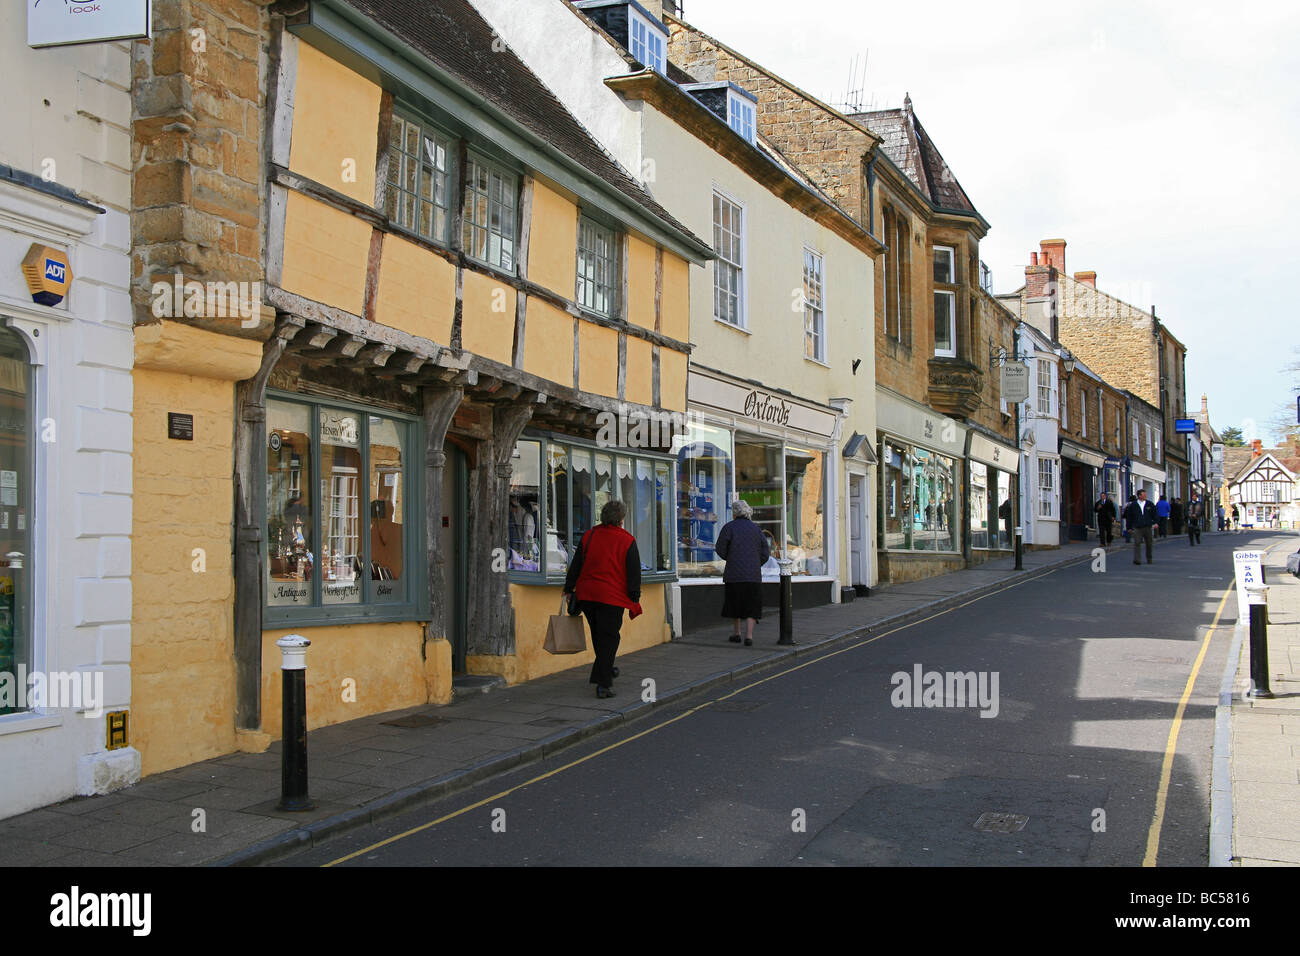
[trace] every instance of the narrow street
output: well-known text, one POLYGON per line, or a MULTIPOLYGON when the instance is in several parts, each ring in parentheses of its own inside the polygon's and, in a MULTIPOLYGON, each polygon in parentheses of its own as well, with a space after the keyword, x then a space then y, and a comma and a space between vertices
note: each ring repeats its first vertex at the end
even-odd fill
POLYGON ((1140 865, 1147 858, 1165 752, 1178 706, 1220 605, 1223 613, 1199 668, 1181 723, 1155 849, 1158 865, 1206 866, 1214 708, 1237 607, 1221 601, 1231 582, 1231 551, 1247 539, 1211 536, 1195 549, 1178 537, 1157 546, 1155 564, 1134 567, 1130 550, 1110 552, 1104 574, 1080 564, 760 677, 736 691, 715 691, 439 802, 288 859, 281 865, 1063 865, 1140 865), (904 696, 900 673, 911 679, 917 670, 976 673, 982 695, 965 706, 895 706, 896 702, 927 703, 920 687, 904 696), (986 812, 1028 817, 992 822, 990 831, 975 828, 986 812))

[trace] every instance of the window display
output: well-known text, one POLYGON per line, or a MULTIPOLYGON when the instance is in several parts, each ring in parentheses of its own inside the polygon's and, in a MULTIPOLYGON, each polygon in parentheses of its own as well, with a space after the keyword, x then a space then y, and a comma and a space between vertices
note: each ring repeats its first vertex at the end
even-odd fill
POLYGON ((988 485, 988 467, 980 462, 972 460, 969 465, 971 473, 970 487, 969 520, 971 532, 971 548, 976 549, 988 549, 997 538, 996 509, 990 517, 990 497, 988 485))
POLYGON ((510 570, 537 571, 541 570, 540 527, 540 442, 522 440, 517 443, 512 462, 512 472, 509 496, 509 555, 508 566, 510 570))
POLYGON ((683 577, 721 576, 724 564, 713 550, 718 531, 730 519, 730 490, 733 485, 733 437, 728 430, 692 421, 686 434, 673 440, 678 462, 677 527, 678 555, 678 574, 683 577))
POLYGON ((891 439, 882 440, 881 495, 880 511, 885 547, 889 549, 951 552, 958 550, 958 502, 960 495, 956 462, 953 458, 891 439))
POLYGON ((825 487, 824 476, 824 454, 820 451, 787 446, 785 453, 786 510, 786 556, 793 560, 792 574, 822 575, 826 573, 824 538, 825 487))
POLYGON ((739 434, 736 443, 736 497, 753 506, 754 512, 752 520, 778 543, 778 551, 771 556, 780 560, 784 555, 782 529, 784 502, 784 483, 782 445, 780 441, 754 438, 739 434))
MULTIPOLYGON (((16 674, 19 667, 32 668, 31 620, 29 614, 31 573, 37 565, 32 549, 29 515, 33 514, 31 448, 28 441, 30 408, 31 378, 26 346, 12 330, 0 330, 0 674, 16 674)), ((0 715, 18 711, 24 695, 16 695, 9 707, 0 702, 0 715)))

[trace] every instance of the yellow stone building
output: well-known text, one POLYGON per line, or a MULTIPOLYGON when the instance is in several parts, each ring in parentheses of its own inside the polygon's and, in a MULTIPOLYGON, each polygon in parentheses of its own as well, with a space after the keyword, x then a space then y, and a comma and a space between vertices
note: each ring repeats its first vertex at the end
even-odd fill
POLYGON ((712 257, 708 246, 661 208, 596 144, 463 0, 405 5, 315 0, 287 18, 254 1, 201 7, 187 1, 158 4, 153 45, 136 72, 136 477, 135 678, 133 734, 147 774, 241 748, 258 750, 279 734, 279 638, 293 632, 308 636, 308 726, 450 699, 457 674, 524 680, 591 661, 591 653, 555 658, 541 650, 548 616, 556 610, 568 556, 609 497, 625 500, 643 561, 643 616, 623 627, 623 650, 669 640, 664 591, 675 577, 673 419, 686 410, 690 266, 712 257), (172 53, 169 36, 200 25, 209 37, 205 54, 172 53), (167 83, 185 96, 154 95, 167 83))

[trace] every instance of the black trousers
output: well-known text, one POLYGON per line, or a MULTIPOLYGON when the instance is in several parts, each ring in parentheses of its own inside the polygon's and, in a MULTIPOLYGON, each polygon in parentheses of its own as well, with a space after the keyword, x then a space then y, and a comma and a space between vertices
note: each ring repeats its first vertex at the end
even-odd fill
POLYGON ((590 629, 595 657, 589 682, 605 688, 612 687, 614 662, 621 637, 620 633, 624 611, 623 607, 596 602, 586 601, 580 604, 590 629))
POLYGON ((1148 564, 1152 562, 1153 548, 1153 535, 1156 526, 1132 527, 1133 534, 1134 556, 1134 564, 1139 562, 1141 547, 1145 543, 1146 560, 1148 564))
POLYGON ((1187 522, 1187 531, 1189 539, 1189 544, 1194 545, 1200 542, 1201 536, 1200 524, 1198 520, 1192 519, 1187 522))
POLYGON ((1103 545, 1108 546, 1113 542, 1114 535, 1113 530, 1113 523, 1110 521, 1099 519, 1098 525, 1099 531, 1099 539, 1103 545))

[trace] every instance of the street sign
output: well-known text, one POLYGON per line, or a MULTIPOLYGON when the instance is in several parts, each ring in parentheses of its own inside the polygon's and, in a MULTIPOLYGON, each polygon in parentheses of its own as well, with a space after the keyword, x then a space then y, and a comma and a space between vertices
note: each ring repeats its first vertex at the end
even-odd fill
POLYGON ((1234 551, 1233 555, 1238 604, 1238 621, 1243 622, 1249 620, 1249 609, 1247 591, 1247 586, 1253 586, 1264 583, 1263 578, 1262 565, 1263 551, 1234 551))
POLYGON ((1194 434, 1197 430, 1197 423, 1195 419, 1191 418, 1175 418, 1175 433, 1180 434, 1194 434))
POLYGON ((1010 404, 1016 404, 1026 401, 1029 397, 1029 369, 1027 364, 1022 362, 1008 362, 1001 367, 1001 399, 1010 404))

